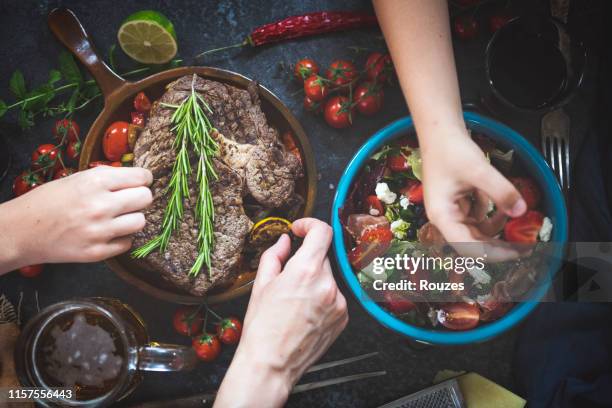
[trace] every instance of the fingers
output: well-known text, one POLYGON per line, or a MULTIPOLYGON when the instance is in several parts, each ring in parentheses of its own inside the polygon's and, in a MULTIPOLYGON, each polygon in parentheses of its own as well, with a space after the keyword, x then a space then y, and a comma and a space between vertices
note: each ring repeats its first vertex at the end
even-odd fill
POLYGON ((258 292, 264 287, 273 279, 280 274, 283 265, 290 253, 290 240, 287 234, 283 234, 275 244, 264 252, 261 257, 253 289, 253 292, 258 292))
POLYGON ((153 201, 152 193, 148 187, 143 186, 139 187, 127 188, 112 192, 112 206, 113 204, 112 216, 136 212, 140 211, 149 206, 153 201))
POLYGON ((489 197, 485 193, 480 190, 476 190, 474 193, 474 199, 472 205, 471 211, 470 212, 470 216, 478 222, 484 220, 489 210, 489 197))
POLYGON ((111 240, 108 244, 107 242, 106 246, 107 254, 104 259, 109 258, 126 252, 131 249, 133 238, 130 236, 126 237, 122 237, 111 240))
POLYGON ((81 256, 76 260, 80 262, 94 262, 101 261, 126 252, 131 248, 133 237, 119 237, 108 242, 90 246, 82 252, 81 256))
POLYGON ((505 224, 508 217, 504 213, 500 211, 496 211, 492 216, 483 220, 477 224, 477 228, 485 235, 491 237, 495 236, 501 232, 505 224))
POLYGON ((103 166, 84 171, 82 175, 91 177, 93 176, 98 177, 102 185, 107 189, 111 191, 115 191, 123 189, 144 186, 148 186, 152 183, 153 179, 152 173, 148 170, 137 167, 116 167, 103 166))
POLYGON ((324 222, 313 218, 304 218, 294 222, 292 226, 292 230, 295 235, 299 237, 305 237, 301 246, 296 252, 293 258, 301 259, 302 261, 317 264, 322 263, 326 256, 332 239, 332 230, 330 226, 324 222))
POLYGON ((110 221, 109 229, 109 233, 112 239, 116 238, 130 235, 140 231, 144 228, 145 224, 145 218, 143 213, 137 212, 125 214, 115 218, 110 221))
POLYGON ((472 179, 475 186, 491 198, 498 208, 509 216, 517 217, 523 214, 526 210, 526 203, 512 183, 508 180, 497 170, 489 164, 484 164, 483 170, 479 170, 472 179))

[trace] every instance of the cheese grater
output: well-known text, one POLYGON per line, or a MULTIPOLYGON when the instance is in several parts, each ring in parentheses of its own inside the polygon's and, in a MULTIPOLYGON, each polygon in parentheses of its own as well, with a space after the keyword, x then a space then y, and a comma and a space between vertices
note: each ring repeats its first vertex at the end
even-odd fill
POLYGON ((456 379, 450 379, 399 399, 386 404, 378 408, 466 408, 458 383, 456 379))

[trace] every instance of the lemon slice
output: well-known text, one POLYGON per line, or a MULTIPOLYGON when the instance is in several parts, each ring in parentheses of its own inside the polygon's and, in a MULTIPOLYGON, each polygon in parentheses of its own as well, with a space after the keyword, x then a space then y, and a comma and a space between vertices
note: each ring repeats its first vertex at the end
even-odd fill
POLYGON ((173 24, 163 15, 158 12, 150 10, 144 10, 131 15, 124 21, 119 30, 117 36, 119 44, 123 51, 133 59, 141 63, 148 64, 161 64, 169 62, 177 53, 177 47, 176 36, 173 24))

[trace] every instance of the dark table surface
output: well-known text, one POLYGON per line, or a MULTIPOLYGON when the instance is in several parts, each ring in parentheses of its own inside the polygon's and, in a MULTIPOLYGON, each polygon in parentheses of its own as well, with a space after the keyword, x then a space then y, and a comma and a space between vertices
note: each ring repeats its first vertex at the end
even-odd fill
MULTIPOLYGON (((29 82, 40 83, 45 80, 49 70, 57 66, 57 56, 62 48, 47 28, 46 15, 55 7, 62 5, 72 9, 89 32, 99 50, 104 54, 116 40, 116 33, 123 19, 133 12, 150 7, 163 12, 175 25, 179 43, 179 55, 189 63, 194 55, 203 50, 241 41, 249 28, 290 15, 325 9, 371 9, 369 2, 356 0, 254 1, 145 0, 141 1, 55 1, 3 0, 0 5, 0 84, 6 84, 13 70, 20 67, 29 82)), ((442 369, 475 371, 512 390, 511 360, 516 332, 512 331, 485 343, 459 347, 433 347, 417 350, 405 339, 383 328, 365 313, 341 284, 349 302, 350 324, 322 360, 333 360, 377 350, 380 354, 377 358, 308 377, 314 379, 385 369, 389 373, 384 377, 330 387, 291 397, 289 406, 333 406, 370 407, 379 405, 430 385, 435 374, 442 369)), ((299 89, 279 67, 279 63, 289 64, 304 56, 312 57, 325 66, 338 57, 353 59, 362 64, 366 56, 349 49, 356 46, 370 50, 383 50, 385 46, 379 31, 354 31, 274 45, 253 51, 233 52, 210 57, 207 64, 238 72, 258 80, 287 104, 304 126, 315 152, 320 177, 315 216, 328 221, 335 188, 343 169, 360 145, 378 129, 409 112, 397 85, 387 88, 384 111, 372 118, 359 117, 351 128, 339 131, 329 128, 320 117, 315 117, 303 111, 299 89)), ((36 311, 37 303, 41 308, 58 301, 76 297, 99 296, 115 297, 130 304, 141 313, 147 323, 151 338, 161 342, 188 344, 188 339, 175 334, 172 329, 171 318, 176 306, 150 297, 123 282, 103 263, 49 265, 38 279, 26 280, 14 272, 0 278, 0 293, 4 293, 15 303, 23 296, 22 318, 26 320, 36 311)), ((232 357, 233 349, 226 347, 218 360, 211 364, 201 364, 193 373, 149 373, 135 392, 125 400, 125 406, 135 402, 184 396, 217 389, 232 357)), ((53 119, 39 121, 33 129, 23 133, 4 124, 2 128, 9 132, 9 147, 14 159, 8 176, 0 185, 0 201, 12 199, 11 183, 15 176, 28 165, 30 154, 37 144, 50 142, 53 119)), ((483 32, 476 41, 455 44, 463 100, 476 100, 486 86, 484 75, 484 49, 489 36, 483 32)), ((572 134, 584 133, 591 101, 588 74, 585 87, 567 108, 572 120, 572 134)), ((539 135, 539 116, 506 116, 499 118, 536 143, 539 135)), ((217 307, 224 314, 243 315, 248 297, 217 307)), ((96 116, 98 108, 77 115, 83 134, 96 116)), ((11 100, 7 85, 0 87, 0 99, 11 100)), ((130 68, 127 59, 120 58, 120 65, 130 68)), ((3 121, 10 122, 15 120, 10 115, 3 121)))

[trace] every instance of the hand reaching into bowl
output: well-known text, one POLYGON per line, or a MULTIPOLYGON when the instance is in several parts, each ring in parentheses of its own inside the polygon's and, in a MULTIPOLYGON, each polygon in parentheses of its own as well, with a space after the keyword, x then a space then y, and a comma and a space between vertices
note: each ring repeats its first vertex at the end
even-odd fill
POLYGON ((508 244, 491 238, 497 227, 503 223, 505 216, 521 216, 526 210, 526 205, 516 188, 489 163, 480 149, 469 137, 463 120, 459 90, 450 34, 447 2, 443 0, 416 0, 409 2, 389 2, 374 0, 374 6, 392 57, 398 77, 415 123, 423 161, 425 204, 429 219, 455 247, 462 255, 481 256, 485 251, 491 260, 502 260, 517 257, 520 252, 508 244), (496 215, 489 219, 484 219, 490 198, 498 210, 496 215))
POLYGON ((45 263, 72 262, 90 262, 99 261, 127 251, 131 246, 132 234, 141 230, 146 223, 142 210, 152 203, 152 196, 148 187, 152 181, 152 174, 147 170, 139 168, 119 168, 103 166, 77 173, 68 177, 47 183, 19 197, 0 205, 0 247, 4 250, 0 256, 0 274, 27 265, 45 263))
POLYGON ((290 239, 286 234, 262 256, 245 319, 241 342, 219 391, 215 406, 252 406, 256 400, 258 405, 268 407, 283 406, 293 386, 300 378, 307 368, 320 358, 346 326, 348 319, 346 300, 337 288, 327 255, 332 236, 331 228, 323 222, 312 218, 304 218, 293 223, 292 230, 295 235, 304 238, 303 244, 287 262, 290 251, 290 239))

